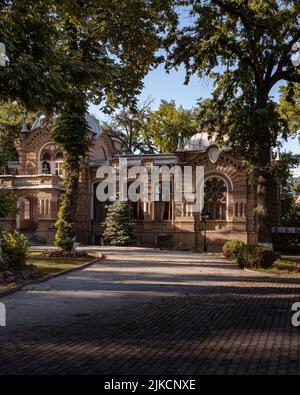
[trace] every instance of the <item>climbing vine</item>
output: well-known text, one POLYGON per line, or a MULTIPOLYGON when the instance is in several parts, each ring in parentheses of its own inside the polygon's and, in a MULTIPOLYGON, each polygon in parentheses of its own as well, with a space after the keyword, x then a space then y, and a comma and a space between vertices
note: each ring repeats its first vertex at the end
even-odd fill
POLYGON ((77 192, 80 174, 80 168, 82 160, 85 156, 90 144, 89 129, 85 118, 86 108, 85 100, 83 99, 76 102, 70 103, 64 106, 62 113, 57 123, 53 129, 55 141, 63 148, 66 153, 64 164, 65 172, 64 186, 66 190, 63 196, 58 215, 58 219, 55 226, 57 230, 55 240, 58 247, 66 251, 72 251, 75 238, 75 233, 77 202, 77 192))

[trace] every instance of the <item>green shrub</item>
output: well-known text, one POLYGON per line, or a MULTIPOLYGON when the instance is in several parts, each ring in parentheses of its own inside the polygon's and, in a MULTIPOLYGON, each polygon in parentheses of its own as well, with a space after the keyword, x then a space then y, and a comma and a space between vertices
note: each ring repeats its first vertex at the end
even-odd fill
POLYGON ((12 232, 2 232, 1 235, 2 248, 3 258, 3 262, 1 266, 0 271, 9 270, 15 271, 23 269, 26 265, 28 254, 29 244, 26 236, 18 232, 10 233, 12 232))
POLYGON ((74 231, 74 223, 64 221, 64 220, 60 218, 60 212, 59 214, 59 218, 56 223, 55 226, 57 230, 57 231, 55 235, 55 244, 56 246, 64 251, 69 252, 73 251, 75 238, 74 231))
POLYGON ((238 257, 240 251, 245 245, 246 244, 242 241, 238 240, 229 240, 223 247, 223 252, 225 257, 229 259, 234 259, 238 257))
POLYGON ((256 246, 244 246, 240 251, 237 258, 238 259, 238 263, 241 268, 263 268, 265 269, 270 268, 279 257, 277 253, 270 249, 264 247, 256 246))

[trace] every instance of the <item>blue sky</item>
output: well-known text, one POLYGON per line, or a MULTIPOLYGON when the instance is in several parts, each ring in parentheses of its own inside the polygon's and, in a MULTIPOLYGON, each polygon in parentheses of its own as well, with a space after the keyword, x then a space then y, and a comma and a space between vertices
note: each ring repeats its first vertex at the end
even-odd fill
MULTIPOLYGON (((145 86, 140 98, 141 102, 150 96, 154 99, 153 108, 157 108, 162 100, 175 100, 177 105, 181 105, 185 108, 191 108, 196 105, 197 99, 210 97, 213 87, 212 82, 207 78, 201 79, 193 75, 188 86, 184 85, 185 71, 182 66, 178 71, 173 71, 168 74, 165 71, 163 66, 161 66, 155 70, 151 71, 145 79, 145 86)), ((287 143, 284 143, 283 150, 291 151, 300 154, 300 145, 298 144, 298 140, 292 139, 287 143)), ((96 107, 91 106, 90 111, 100 119, 105 119, 104 115, 100 113, 96 107)), ((277 91, 277 87, 272 93, 276 99, 278 98, 277 91)))

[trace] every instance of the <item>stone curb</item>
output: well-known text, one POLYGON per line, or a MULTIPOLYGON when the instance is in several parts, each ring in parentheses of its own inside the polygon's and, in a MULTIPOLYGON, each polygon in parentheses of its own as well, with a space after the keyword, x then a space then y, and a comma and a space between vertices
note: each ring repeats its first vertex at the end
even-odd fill
POLYGON ((68 269, 66 269, 60 272, 48 275, 39 279, 31 280, 23 284, 17 285, 9 289, 2 291, 0 291, 0 298, 4 297, 11 294, 19 291, 25 287, 29 285, 31 285, 39 283, 43 283, 55 278, 65 275, 69 273, 85 269, 97 263, 103 259, 103 255, 102 254, 98 254, 99 256, 93 260, 76 267, 68 269))

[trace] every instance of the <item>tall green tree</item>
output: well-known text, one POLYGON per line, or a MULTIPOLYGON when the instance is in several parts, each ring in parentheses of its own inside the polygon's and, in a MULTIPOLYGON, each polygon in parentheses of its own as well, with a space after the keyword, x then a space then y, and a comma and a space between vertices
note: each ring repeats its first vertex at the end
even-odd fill
POLYGON ((194 111, 182 108, 183 107, 177 107, 174 101, 162 101, 157 110, 151 110, 152 99, 148 99, 133 109, 128 108, 124 108, 112 116, 109 122, 102 125, 104 130, 108 130, 110 134, 117 136, 122 141, 126 151, 132 153, 136 152, 156 154, 157 153, 174 153, 178 145, 179 135, 183 140, 187 140, 198 131, 198 126, 194 111))
POLYGON ((146 128, 146 133, 152 140, 158 152, 163 153, 172 153, 176 151, 178 144, 179 136, 186 140, 198 132, 198 125, 195 119, 193 111, 185 109, 181 107, 176 107, 176 103, 173 101, 162 101, 158 109, 150 113, 146 128))
MULTIPOLYGON (((17 155, 14 142, 20 135, 23 119, 23 115, 26 111, 26 108, 22 105, 15 101, 16 102, 6 102, 0 103, 0 168, 5 167, 8 161, 17 160, 17 155)), ((29 128, 33 124, 35 117, 35 113, 31 113, 26 114, 26 121, 29 128)))
POLYGON ((298 196, 300 195, 300 177, 299 177, 295 179, 293 185, 293 190, 297 197, 298 196))
POLYGON ((57 225, 57 245, 65 249, 70 249, 75 235, 74 221, 77 203, 76 199, 80 170, 80 162, 87 152, 89 147, 89 136, 85 115, 88 101, 101 105, 108 109, 113 109, 120 105, 124 107, 134 107, 136 103, 136 96, 140 93, 143 86, 143 79, 150 69, 158 64, 162 59, 157 55, 157 51, 162 45, 164 34, 172 24, 170 23, 175 17, 170 6, 171 2, 164 0, 128 0, 124 1, 90 0, 84 1, 79 0, 70 2, 56 2, 56 17, 62 32, 60 43, 64 53, 61 62, 65 70, 65 79, 68 83, 69 88, 61 108, 61 117, 54 129, 56 141, 65 149, 67 156, 65 164, 66 168, 66 192, 60 210, 57 225))
POLYGON ((0 189, 0 218, 3 219, 15 216, 17 213, 17 209, 15 199, 12 193, 11 192, 4 189, 0 189))
POLYGON ((138 152, 146 154, 147 153, 154 153, 155 149, 152 138, 147 132, 147 123, 151 110, 152 98, 147 98, 146 100, 133 108, 123 107, 118 111, 113 113, 106 122, 102 122, 102 130, 107 131, 109 134, 118 138, 122 141, 124 149, 127 153, 133 153, 138 152))
POLYGON ((297 183, 292 174, 292 169, 297 168, 300 164, 300 155, 295 155, 290 152, 286 152, 281 155, 281 160, 274 165, 273 171, 275 176, 280 177, 282 193, 281 194, 281 225, 289 227, 300 227, 300 206, 296 204, 297 190, 297 183))
POLYGON ((85 100, 81 105, 77 100, 72 103, 68 103, 63 107, 59 122, 54 128, 55 138, 58 143, 64 148, 67 153, 64 163, 66 174, 64 184, 66 191, 62 200, 58 215, 58 219, 56 224, 57 230, 55 237, 57 246, 66 251, 71 251, 73 248, 73 243, 75 239, 76 214, 77 206, 77 196, 80 173, 81 162, 85 155, 90 145, 90 138, 88 128, 85 117, 86 107, 85 100))
POLYGON ((186 26, 179 26, 174 38, 174 44, 169 56, 167 67, 169 68, 184 64, 187 71, 187 81, 192 74, 197 73, 200 77, 207 76, 214 80, 213 100, 217 114, 220 120, 219 137, 226 135, 236 148, 241 147, 241 151, 256 168, 257 177, 258 223, 258 237, 260 243, 271 243, 272 239, 269 191, 272 187, 272 174, 270 170, 270 148, 276 145, 277 138, 281 136, 286 137, 288 130, 277 114, 276 105, 272 100, 271 91, 280 81, 287 81, 291 86, 300 81, 300 70, 290 62, 294 45, 300 38, 299 1, 251 0, 187 0, 177 2, 190 10, 190 24, 186 26))
MULTIPOLYGON (((37 111, 41 110, 52 111, 57 102, 64 83, 63 73, 57 73, 57 63, 61 57, 54 49, 58 36, 52 12, 52 3, 40 0, 34 2, 27 0, 19 0, 7 1, 0 1, 0 42, 6 46, 7 65, 0 68, 0 166, 5 166, 8 160, 14 159, 15 154, 13 140, 18 135, 22 122, 21 112, 28 110, 37 111), (19 105, 14 106, 16 100, 19 105)), ((16 213, 16 209, 14 196, 8 191, 0 190, 0 217, 8 217, 16 213)))
POLYGON ((59 104, 62 94, 67 89, 67 82, 61 68, 62 53, 58 45, 61 32, 58 28, 55 13, 55 1, 38 0, 34 1, 28 0, 1 1, 0 8, 0 41, 6 45, 7 63, 6 67, 0 67, 0 102, 17 101, 25 106, 27 110, 42 111, 52 111, 59 104))
POLYGON ((279 113, 283 119, 287 122, 291 135, 298 135, 299 143, 300 145, 300 84, 289 84, 286 86, 282 86, 279 88, 280 96, 280 100, 278 109, 279 113))
POLYGON ((105 243, 116 246, 124 246, 129 244, 134 240, 133 231, 134 224, 131 218, 131 207, 129 203, 125 201, 116 201, 108 206, 107 217, 104 225, 105 229, 103 236, 105 243))
POLYGON ((88 101, 100 106, 111 109, 119 105, 134 106, 136 95, 141 91, 143 78, 151 68, 155 66, 163 59, 156 52, 162 45, 166 31, 170 29, 176 17, 172 9, 172 2, 165 0, 128 0, 124 1, 112 0, 73 0, 35 0, 15 0, 1 2, 0 25, 0 41, 6 45, 8 60, 7 67, 0 67, 0 100, 17 100, 29 109, 60 113, 61 117, 54 129, 55 139, 67 152, 66 167, 67 171, 65 199, 59 215, 58 230, 59 234, 68 238, 69 247, 74 234, 74 220, 69 217, 76 212, 76 185, 78 181, 78 162, 88 150, 88 131, 85 119, 85 113, 88 101), (74 130, 74 119, 78 120, 78 125, 74 130))

